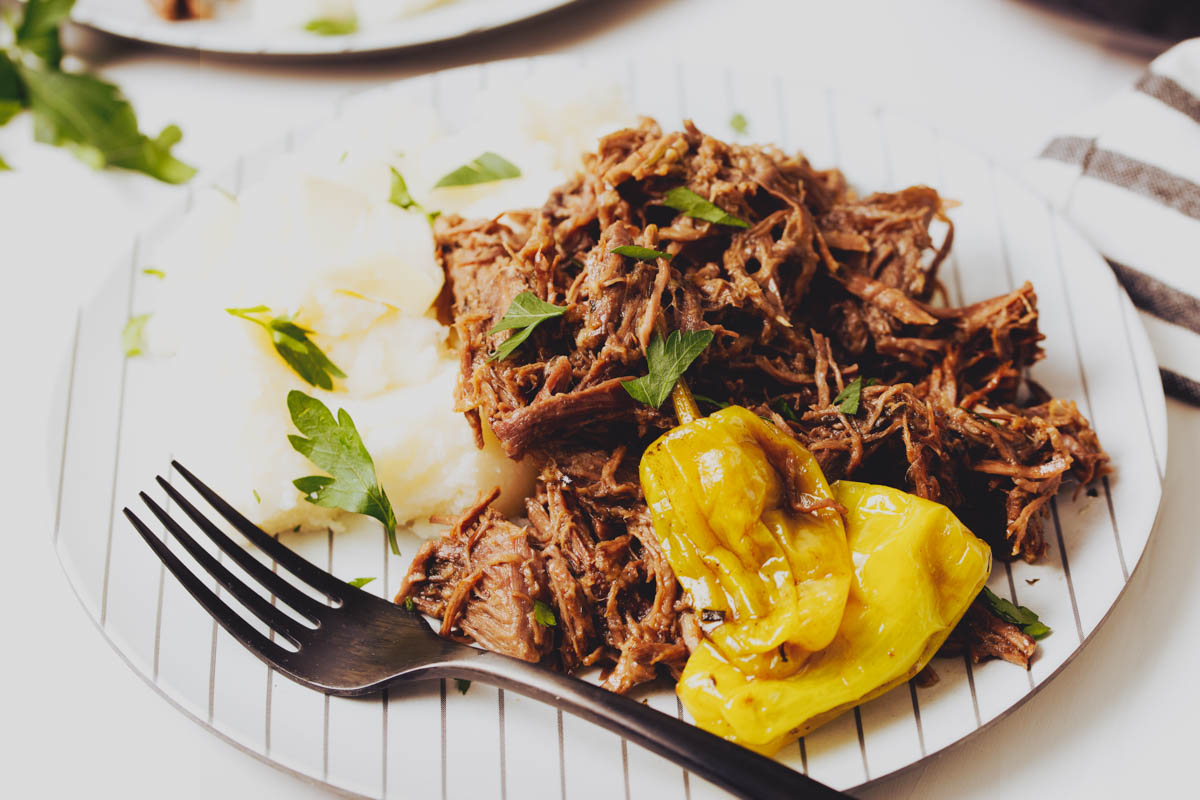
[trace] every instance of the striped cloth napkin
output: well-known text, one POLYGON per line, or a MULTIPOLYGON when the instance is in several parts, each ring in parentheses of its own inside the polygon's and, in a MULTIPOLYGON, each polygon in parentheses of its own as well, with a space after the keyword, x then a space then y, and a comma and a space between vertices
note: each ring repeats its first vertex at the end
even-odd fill
POLYGON ((1103 254, 1139 310, 1159 363, 1165 392, 1200 406, 1200 38, 1180 43, 1156 59, 1135 86, 1076 122, 1075 133, 1052 139, 1028 171, 1032 182, 1064 213, 1103 254))

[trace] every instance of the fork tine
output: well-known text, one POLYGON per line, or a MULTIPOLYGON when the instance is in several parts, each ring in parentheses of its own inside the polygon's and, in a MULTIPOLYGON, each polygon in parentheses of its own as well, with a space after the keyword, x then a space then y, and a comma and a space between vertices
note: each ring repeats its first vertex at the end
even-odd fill
POLYGON ((344 596, 348 585, 314 565, 268 535, 242 515, 174 459, 171 464, 184 478, 214 509, 240 532, 282 566, 314 588, 332 597, 340 599, 344 596))
POLYGON ((145 493, 141 492, 139 496, 154 515, 198 562, 208 572, 246 608, 265 622, 273 630, 291 640, 299 648, 303 634, 312 630, 279 610, 237 577, 206 550, 145 493))
MULTIPOLYGON (((273 594, 288 605, 316 622, 329 607, 317 601, 273 572, 255 558, 241 545, 235 542, 197 509, 174 487, 160 476, 156 476, 156 480, 169 496, 204 532, 220 549, 273 594)), ((273 545, 276 540, 269 538, 273 545)))
POLYGON ((156 535, 127 507, 122 512, 167 568, 184 587, 226 631, 262 660, 272 666, 279 666, 286 663, 290 653, 261 634, 219 598, 171 552, 163 540, 156 535))

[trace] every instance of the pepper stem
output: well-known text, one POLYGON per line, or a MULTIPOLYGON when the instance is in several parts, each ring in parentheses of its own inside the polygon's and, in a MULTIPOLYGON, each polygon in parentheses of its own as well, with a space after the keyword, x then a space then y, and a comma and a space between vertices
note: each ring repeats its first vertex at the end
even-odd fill
POLYGON ((672 391, 672 399, 676 415, 680 424, 686 424, 702 417, 694 398, 682 376, 676 383, 672 391))

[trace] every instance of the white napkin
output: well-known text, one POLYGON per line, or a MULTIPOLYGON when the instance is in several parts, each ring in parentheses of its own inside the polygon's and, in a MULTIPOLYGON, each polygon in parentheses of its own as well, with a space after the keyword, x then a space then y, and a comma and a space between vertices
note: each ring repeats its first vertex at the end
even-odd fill
POLYGON ((1200 38, 1182 42, 1157 58, 1136 85, 1076 122, 1072 133, 1052 139, 1029 170, 1031 180, 1090 240, 1105 257, 1139 310, 1158 360, 1166 392, 1200 406, 1200 38))

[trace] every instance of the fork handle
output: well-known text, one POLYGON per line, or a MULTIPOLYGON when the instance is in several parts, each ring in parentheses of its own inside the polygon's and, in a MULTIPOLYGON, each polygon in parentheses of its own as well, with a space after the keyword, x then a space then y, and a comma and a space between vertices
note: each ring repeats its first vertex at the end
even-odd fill
POLYGON ((471 650, 429 667, 427 674, 478 681, 501 687, 544 702, 592 722, 630 740, 717 785, 736 796, 750 800, 812 800, 848 797, 774 760, 753 752, 643 704, 590 683, 519 660, 487 651, 471 650))

